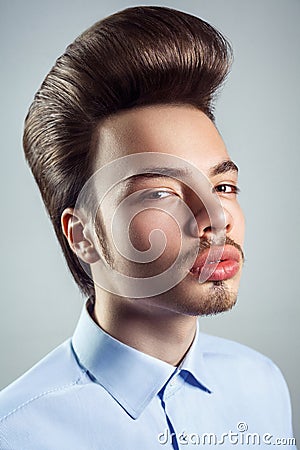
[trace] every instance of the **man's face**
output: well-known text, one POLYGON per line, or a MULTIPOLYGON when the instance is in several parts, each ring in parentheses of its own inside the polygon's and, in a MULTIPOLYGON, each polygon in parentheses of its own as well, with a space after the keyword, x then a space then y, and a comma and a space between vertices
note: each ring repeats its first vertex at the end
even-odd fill
MULTIPOLYGON (((223 163, 230 160, 222 139, 212 121, 202 112, 190 106, 159 105, 133 109, 119 113, 101 123, 97 134, 98 146, 95 170, 124 156, 143 153, 146 160, 150 153, 164 154, 166 159, 170 156, 181 158, 194 166, 200 174, 209 180, 212 188, 218 196, 225 221, 223 231, 226 236, 225 248, 227 252, 227 260, 220 263, 213 274, 204 283, 199 283, 199 257, 191 266, 187 274, 178 284, 167 291, 151 297, 135 299, 136 308, 149 308, 160 313, 175 312, 183 314, 198 315, 212 314, 230 309, 236 301, 243 259, 242 249, 244 234, 244 219, 236 196, 237 174, 233 163, 223 163)), ((134 176, 117 184, 106 196, 99 209, 97 228, 101 230, 101 241, 104 248, 104 255, 114 271, 133 278, 153 277, 167 270, 174 261, 181 250, 183 233, 190 249, 192 245, 197 253, 201 254, 215 236, 208 212, 201 198, 182 179, 164 175, 150 174, 146 176, 134 176), (153 230, 162 230, 166 239, 166 246, 163 252, 151 262, 145 263, 132 262, 118 252, 111 229, 111 224, 116 210, 122 201, 131 198, 138 208, 127 229, 126 218, 118 214, 118 235, 122 242, 130 242, 136 250, 144 252, 150 248, 149 237, 153 230), (179 205, 183 202, 188 206, 194 218, 193 227, 181 226, 173 218, 183 213, 179 205)))

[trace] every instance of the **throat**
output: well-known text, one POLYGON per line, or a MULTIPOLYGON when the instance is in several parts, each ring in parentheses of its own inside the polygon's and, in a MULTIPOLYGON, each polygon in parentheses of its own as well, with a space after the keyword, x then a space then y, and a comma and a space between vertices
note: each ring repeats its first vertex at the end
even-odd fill
POLYGON ((173 313, 166 314, 162 314, 152 305, 139 305, 139 308, 136 307, 136 300, 131 300, 122 298, 114 299, 108 303, 102 298, 98 301, 96 296, 95 306, 92 315, 93 320, 107 333, 121 342, 144 353, 174 366, 180 364, 190 347, 195 336, 197 323, 197 318, 192 316, 185 316, 173 313))

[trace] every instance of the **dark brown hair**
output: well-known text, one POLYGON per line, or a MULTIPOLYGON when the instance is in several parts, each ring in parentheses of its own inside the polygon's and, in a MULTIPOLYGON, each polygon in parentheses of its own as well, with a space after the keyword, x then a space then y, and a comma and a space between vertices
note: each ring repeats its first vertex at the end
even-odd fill
POLYGON ((73 276, 83 293, 90 296, 94 294, 93 282, 81 266, 63 234, 61 227, 61 215, 65 208, 74 207, 80 190, 93 172, 93 132, 101 119, 121 110, 144 105, 181 103, 194 105, 213 120, 213 102, 215 94, 227 75, 231 61, 231 48, 225 38, 214 28, 204 21, 188 14, 164 7, 147 7, 143 6, 125 9, 98 22, 77 38, 58 59, 36 94, 25 121, 24 140, 25 155, 40 189, 44 202, 54 226, 55 231, 73 276))

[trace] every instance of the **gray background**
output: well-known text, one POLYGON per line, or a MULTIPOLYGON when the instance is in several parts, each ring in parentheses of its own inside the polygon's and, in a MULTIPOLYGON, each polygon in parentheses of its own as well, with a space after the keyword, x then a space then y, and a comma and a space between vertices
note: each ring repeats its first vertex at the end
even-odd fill
MULTIPOLYGON (((198 15, 216 26, 229 38, 233 45, 235 60, 230 77, 217 104, 217 124, 227 144, 230 153, 241 169, 240 185, 242 189, 240 200, 247 218, 246 260, 238 304, 233 311, 219 317, 200 320, 205 331, 244 343, 271 357, 280 367, 289 385, 293 405, 295 434, 300 444, 299 322, 299 229, 299 138, 300 66, 299 62, 300 24, 300 0, 219 0, 167 1, 145 1, 141 3, 174 7, 198 15)), ((34 94, 55 60, 78 34, 97 20, 116 11, 140 3, 112 0, 104 4, 95 0, 69 0, 41 1, 1 0, 1 163, 1 253, 0 352, 1 356, 0 387, 7 385, 72 333, 83 301, 68 272, 33 179, 24 161, 21 144, 23 120, 34 94)))

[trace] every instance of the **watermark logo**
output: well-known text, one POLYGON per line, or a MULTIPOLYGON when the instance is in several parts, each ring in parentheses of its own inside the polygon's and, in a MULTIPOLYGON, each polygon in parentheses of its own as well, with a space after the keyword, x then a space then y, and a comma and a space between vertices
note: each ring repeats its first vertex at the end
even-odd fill
MULTIPOLYGON (((94 283, 109 292, 131 298, 137 298, 157 296, 171 289, 183 280, 189 272, 198 255, 199 247, 198 225, 194 213, 180 196, 172 196, 149 189, 136 189, 117 203, 115 192, 120 193, 127 182, 141 176, 150 177, 170 177, 190 189, 196 196, 208 215, 213 236, 207 257, 198 277, 199 283, 204 283, 213 273, 224 248, 225 238, 225 215, 219 198, 207 177, 192 164, 181 158, 169 154, 149 152, 133 154, 117 159, 106 165, 93 174, 84 186, 79 195, 75 207, 86 219, 86 230, 97 244, 100 256, 102 252, 97 224, 103 203, 110 198, 104 214, 110 217, 110 224, 105 228, 109 230, 109 242, 118 258, 132 265, 143 265, 155 262, 163 255, 168 253, 168 248, 173 244, 172 239, 159 225, 159 220, 148 235, 149 247, 145 252, 138 249, 131 243, 130 228, 133 220, 146 211, 159 211, 172 219, 176 225, 180 236, 179 251, 174 261, 160 272, 146 276, 134 276, 134 272, 128 275, 100 257, 92 266, 94 283), (109 215, 106 210, 114 211, 109 215)), ((78 258, 84 270, 89 274, 87 267, 82 261, 78 252, 78 258)))
POLYGON ((175 441, 181 445, 217 446, 225 446, 227 449, 229 445, 234 447, 241 446, 249 447, 254 446, 264 446, 268 445, 287 446, 296 446, 296 439, 289 437, 277 437, 270 433, 262 433, 250 432, 248 429, 248 424, 243 421, 239 421, 236 427, 236 431, 230 430, 218 435, 214 433, 203 433, 199 434, 194 432, 190 433, 183 431, 179 433, 170 432, 167 428, 162 432, 158 434, 158 441, 162 446, 175 441))

